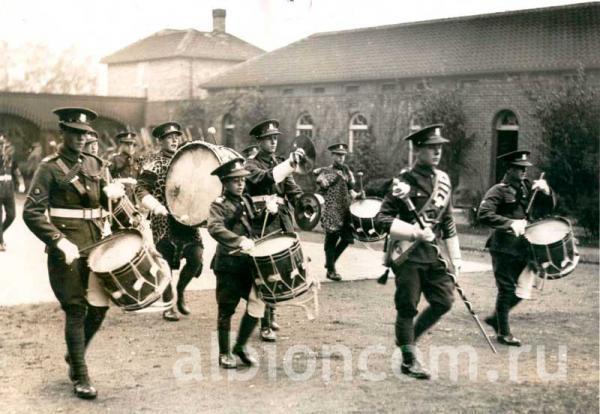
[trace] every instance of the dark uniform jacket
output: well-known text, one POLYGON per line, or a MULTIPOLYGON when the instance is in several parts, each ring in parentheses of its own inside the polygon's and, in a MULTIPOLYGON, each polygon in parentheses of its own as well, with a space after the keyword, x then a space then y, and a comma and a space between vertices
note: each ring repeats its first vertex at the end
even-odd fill
MULTIPOLYGON (((481 202, 478 213, 478 219, 482 224, 492 227, 494 231, 488 240, 486 246, 490 251, 508 254, 519 257, 527 256, 528 246, 524 237, 517 237, 512 233, 510 225, 513 220, 527 219, 525 212, 532 194, 530 180, 511 182, 505 176, 502 181, 489 189, 481 202)), ((554 195, 546 195, 539 191, 534 202, 532 211, 537 216, 542 216, 550 213, 554 207, 555 202, 554 195)))
POLYGON ((356 183, 353 173, 347 165, 340 165, 334 164, 330 166, 321 168, 316 179, 324 195, 324 207, 321 222, 323 229, 327 232, 333 232, 340 231, 344 226, 349 224, 349 208, 352 201, 349 191, 355 189, 356 183), (327 181, 328 185, 323 185, 323 180, 327 181))
MULTIPOLYGON (((413 167, 402 171, 399 176, 400 181, 407 183, 411 187, 409 196, 419 213, 431 196, 436 173, 444 177, 445 182, 450 183, 449 179, 445 173, 434 168, 417 164, 413 167)), ((379 212, 376 217, 376 222, 383 232, 388 232, 394 219, 398 218, 403 221, 411 223, 416 223, 414 216, 407 207, 403 200, 393 196, 390 191, 385 197, 379 212)), ((439 210, 428 212, 427 216, 432 220, 439 216, 439 220, 432 222, 432 227, 437 239, 446 239, 457 235, 456 228, 452 212, 451 200, 446 206, 440 216, 439 210)), ((411 253, 407 260, 419 263, 432 263, 438 259, 438 252, 430 243, 420 243, 411 253)), ((451 186, 447 191, 451 192, 451 186)))
POLYGON ((4 155, 0 153, 0 177, 6 177, 6 179, 0 181, 0 198, 9 198, 14 196, 14 182, 17 177, 18 173, 17 164, 10 155, 4 155))
MULTIPOLYGON (((246 169, 252 173, 247 178, 247 191, 250 196, 268 195, 275 194, 285 199, 286 203, 279 206, 278 214, 283 224, 284 230, 289 232, 293 231, 292 205, 302 193, 302 189, 298 186, 291 175, 287 177, 284 181, 276 185, 273 176, 273 167, 284 161, 285 158, 275 156, 261 151, 253 158, 247 160, 246 169)), ((256 203, 257 215, 257 220, 255 223, 255 229, 258 224, 262 225, 262 219, 264 212, 264 204, 256 203)))
POLYGON ((23 216, 25 223, 34 234, 47 245, 48 253, 52 252, 59 240, 64 237, 81 248, 99 240, 101 236, 101 219, 91 220, 72 218, 47 217, 45 213, 48 208, 79 209, 95 209, 107 205, 107 199, 102 189, 106 184, 104 177, 104 164, 100 158, 86 153, 76 154, 62 146, 58 153, 43 160, 34 175, 24 207, 23 216), (81 195, 73 183, 76 179, 80 182, 85 192, 81 195), (65 174, 58 163, 61 159, 67 167, 70 173, 65 174))
POLYGON ((140 167, 140 163, 138 159, 130 155, 125 154, 121 153, 114 153, 109 158, 109 168, 112 178, 137 178, 139 171, 140 167))
MULTIPOLYGON (((142 200, 144 196, 151 195, 158 200, 161 204, 166 205, 165 183, 168 170, 173 154, 167 151, 161 150, 151 155, 146 159, 139 175, 135 189, 135 194, 138 200, 142 200)), ((200 233, 197 228, 183 225, 177 222, 171 215, 163 216, 151 214, 151 227, 154 241, 156 245, 162 240, 167 239, 173 241, 192 242, 190 241, 202 242, 200 233)))
POLYGON ((253 207, 252 202, 248 196, 240 197, 228 193, 219 197, 211 204, 207 227, 209 233, 218 243, 211 267, 216 272, 237 273, 247 271, 250 275, 251 267, 251 263, 248 256, 240 253, 230 253, 234 250, 239 248, 243 237, 252 238, 252 231, 253 207))

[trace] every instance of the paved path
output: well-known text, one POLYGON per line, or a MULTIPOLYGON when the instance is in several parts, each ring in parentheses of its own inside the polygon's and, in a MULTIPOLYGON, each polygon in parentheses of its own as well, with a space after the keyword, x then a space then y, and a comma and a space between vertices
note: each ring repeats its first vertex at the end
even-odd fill
MULTIPOLYGON (((0 253, 0 278, 2 286, 0 290, 0 306, 4 306, 28 303, 49 302, 55 300, 48 281, 44 245, 26 227, 21 218, 22 201, 17 203, 18 217, 5 236, 8 250, 0 253)), ((382 253, 378 244, 373 249, 358 242, 343 254, 338 263, 338 269, 346 280, 377 279, 385 269, 381 264, 382 253)), ((312 275, 316 275, 324 282, 330 282, 325 278, 323 244, 323 235, 316 233, 301 233, 302 247, 305 256, 310 258, 309 269, 312 275)), ((206 231, 202 229, 205 246, 204 258, 205 266, 201 277, 190 284, 189 290, 215 289, 216 280, 208 265, 213 256, 216 244, 206 231)), ((465 261, 464 273, 492 270, 488 262, 474 261, 465 261)))

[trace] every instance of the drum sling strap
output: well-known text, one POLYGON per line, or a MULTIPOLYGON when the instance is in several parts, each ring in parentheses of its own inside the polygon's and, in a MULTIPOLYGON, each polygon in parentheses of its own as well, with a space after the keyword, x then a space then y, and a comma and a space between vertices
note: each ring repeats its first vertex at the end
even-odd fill
POLYGON ((57 164, 61 170, 65 175, 65 180, 73 185, 79 194, 83 196, 87 194, 85 188, 79 179, 78 174, 81 169, 81 164, 76 163, 73 168, 69 169, 62 159, 59 158, 57 161, 57 164))

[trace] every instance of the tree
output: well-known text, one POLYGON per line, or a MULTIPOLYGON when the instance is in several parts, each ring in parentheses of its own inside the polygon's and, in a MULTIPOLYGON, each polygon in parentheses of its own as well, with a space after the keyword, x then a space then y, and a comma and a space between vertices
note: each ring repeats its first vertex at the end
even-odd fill
POLYGON ((541 161, 540 167, 547 173, 546 178, 559 197, 558 214, 573 215, 579 224, 592 236, 597 237, 599 233, 598 225, 599 219, 599 181, 598 154, 600 134, 600 98, 598 89, 594 89, 587 81, 584 71, 582 67, 567 83, 555 89, 542 89, 530 92, 530 97, 535 103, 535 117, 539 120, 542 130, 542 144, 540 145, 541 161))
POLYGON ((443 136, 451 141, 445 146, 440 166, 441 169, 447 171, 453 184, 454 188, 458 187, 461 171, 467 171, 470 167, 466 164, 466 157, 467 151, 472 145, 475 138, 475 134, 467 135, 466 128, 466 117, 461 98, 456 90, 436 90, 427 92, 419 103, 419 107, 414 115, 422 126, 438 123, 444 123, 443 136))
POLYGON ((5 69, 0 77, 0 89, 11 91, 42 93, 91 94, 96 93, 97 75, 97 65, 92 57, 83 55, 75 46, 57 53, 44 44, 29 44, 23 47, 12 47, 4 42, 0 46, 0 66, 5 69))

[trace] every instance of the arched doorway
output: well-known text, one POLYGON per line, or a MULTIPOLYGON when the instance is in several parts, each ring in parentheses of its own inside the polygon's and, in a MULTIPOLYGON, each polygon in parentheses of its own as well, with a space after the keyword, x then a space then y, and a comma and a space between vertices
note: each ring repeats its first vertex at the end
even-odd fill
POLYGON ((492 164, 494 167, 492 176, 495 184, 502 179, 506 170, 505 166, 501 163, 496 162, 497 157, 507 153, 518 149, 518 142, 519 124, 517 116, 511 110, 503 110, 496 115, 494 126, 494 141, 492 157, 492 164))
POLYGON ((223 117, 222 124, 222 143, 226 146, 231 148, 235 148, 235 123, 232 115, 228 113, 223 117))

